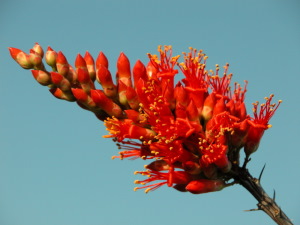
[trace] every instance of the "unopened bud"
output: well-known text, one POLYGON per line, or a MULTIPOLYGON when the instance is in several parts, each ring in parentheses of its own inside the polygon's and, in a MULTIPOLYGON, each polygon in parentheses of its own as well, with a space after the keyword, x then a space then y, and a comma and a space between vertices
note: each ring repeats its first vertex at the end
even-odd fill
POLYGON ((199 194, 211 192, 218 191, 222 190, 226 185, 225 185, 224 181, 220 180, 216 180, 198 179, 200 180, 196 180, 189 182, 190 183, 186 186, 186 190, 194 194, 199 194))
POLYGON ((22 68, 27 69, 32 69, 33 67, 33 65, 28 55, 24 52, 19 49, 15 48, 9 48, 10 54, 11 56, 22 68))
POLYGON ((35 43, 34 47, 31 49, 34 50, 42 59, 44 55, 44 52, 41 46, 37 43, 35 43))
POLYGON ((58 52, 56 52, 50 47, 48 47, 46 53, 45 57, 46 63, 54 69, 56 70, 56 65, 57 55, 58 57, 57 53, 58 52))

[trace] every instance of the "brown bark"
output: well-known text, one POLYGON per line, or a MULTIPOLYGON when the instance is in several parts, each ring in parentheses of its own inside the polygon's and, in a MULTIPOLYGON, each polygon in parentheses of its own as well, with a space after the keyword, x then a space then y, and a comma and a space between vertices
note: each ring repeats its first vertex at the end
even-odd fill
POLYGON ((258 205, 258 208, 250 211, 258 210, 262 210, 263 211, 270 216, 273 220, 275 222, 279 225, 293 225, 292 221, 291 221, 283 211, 277 204, 275 201, 275 195, 273 199, 269 197, 262 187, 260 181, 260 177, 259 179, 252 177, 248 170, 247 169, 246 170, 245 165, 242 167, 236 166, 232 168, 232 175, 236 183, 240 184, 241 185, 245 188, 255 197, 258 202, 257 207, 258 205))

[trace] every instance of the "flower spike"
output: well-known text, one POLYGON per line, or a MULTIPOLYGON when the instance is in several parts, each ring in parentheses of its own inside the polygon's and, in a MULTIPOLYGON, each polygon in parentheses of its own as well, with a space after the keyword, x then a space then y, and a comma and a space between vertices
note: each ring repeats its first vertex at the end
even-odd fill
POLYGON ((143 186, 134 189, 144 189, 146 193, 155 190, 164 185, 171 187, 179 191, 197 194, 218 191, 228 186, 229 179, 234 179, 235 169, 239 168, 240 154, 240 149, 244 149, 248 163, 249 155, 256 151, 264 132, 270 127, 269 122, 281 103, 272 104, 273 95, 267 98, 264 104, 253 103, 253 117, 247 115, 245 103, 245 94, 247 90, 247 81, 243 87, 236 83, 231 87, 232 74, 228 73, 229 64, 225 64, 222 76, 218 63, 214 71, 207 71, 206 66, 207 56, 202 52, 191 47, 187 53, 183 53, 183 62, 179 62, 180 56, 173 56, 173 50, 171 46, 159 46, 157 55, 148 53, 149 61, 145 64, 138 60, 131 71, 129 58, 123 53, 120 54, 116 64, 116 76, 114 80, 108 68, 109 64, 108 59, 101 51, 95 61, 90 53, 86 52, 84 56, 77 55, 74 68, 70 65, 62 52, 57 53, 49 46, 44 57, 46 62, 53 70, 49 72, 43 65, 43 49, 36 43, 28 54, 16 48, 9 48, 11 56, 20 66, 26 69, 32 69, 32 75, 41 85, 48 86, 51 92, 56 98, 71 101, 76 101, 79 106, 86 110, 93 112, 97 118, 103 121, 109 133, 105 138, 113 138, 120 150, 119 155, 112 158, 153 160, 145 167, 146 171, 140 171, 135 173, 146 177, 146 179, 134 182, 143 186), (174 84, 174 78, 180 71, 185 77, 174 84), (97 89, 95 79, 102 87, 97 89))

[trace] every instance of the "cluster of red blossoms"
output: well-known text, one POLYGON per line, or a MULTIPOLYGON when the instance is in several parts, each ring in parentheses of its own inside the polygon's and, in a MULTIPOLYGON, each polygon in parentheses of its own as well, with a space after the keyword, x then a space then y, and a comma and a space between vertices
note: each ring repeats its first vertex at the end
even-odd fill
POLYGON ((146 176, 145 180, 136 180, 134 183, 144 185, 135 189, 145 188, 146 193, 165 184, 180 191, 188 191, 195 194, 218 191, 229 185, 228 181, 232 178, 230 172, 234 165, 239 165, 239 152, 243 147, 247 159, 251 153, 256 151, 265 130, 269 128, 269 121, 280 104, 271 103, 273 95, 267 98, 264 104, 254 103, 252 118, 247 114, 244 102, 247 84, 243 87, 235 83, 232 89, 230 85, 232 74, 228 74, 228 64, 225 65, 223 75, 219 75, 219 64, 214 71, 206 71, 206 64, 207 56, 201 51, 191 48, 188 53, 183 53, 183 62, 178 62, 180 56, 172 56, 172 50, 171 46, 158 47, 158 55, 148 54, 149 62, 146 66, 138 60, 131 71, 129 59, 122 52, 117 61, 116 84, 113 80, 106 57, 101 51, 95 61, 87 51, 83 58, 79 53, 75 61, 75 68, 70 65, 62 52, 57 52, 49 47, 45 54, 45 61, 52 68, 51 72, 47 71, 43 63, 44 52, 39 44, 35 44, 28 54, 16 48, 9 48, 12 57, 23 69, 31 69, 32 75, 41 85, 48 86, 52 94, 57 98, 69 101, 76 101, 79 106, 94 113, 98 119, 102 120, 110 134, 104 137, 112 137, 122 151, 113 158, 150 159, 154 160, 145 167, 147 171, 138 171, 134 173, 146 176), (181 71, 185 77, 174 85, 174 76, 181 71), (95 79, 102 86, 102 90, 96 88, 95 79))

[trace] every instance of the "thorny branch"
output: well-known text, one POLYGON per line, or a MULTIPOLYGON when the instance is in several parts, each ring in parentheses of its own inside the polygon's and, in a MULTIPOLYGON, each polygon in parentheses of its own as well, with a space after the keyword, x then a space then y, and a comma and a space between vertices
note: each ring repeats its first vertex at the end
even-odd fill
POLYGON ((292 221, 287 217, 287 216, 277 204, 275 201, 275 190, 273 198, 269 197, 261 185, 260 180, 263 171, 265 167, 263 168, 261 173, 259 177, 259 179, 252 177, 248 170, 245 166, 242 167, 238 166, 234 166, 232 169, 232 175, 236 183, 240 184, 241 185, 245 188, 255 197, 258 202, 257 206, 259 207, 257 209, 249 210, 250 211, 262 210, 263 211, 271 217, 273 221, 277 223, 279 225, 293 225, 292 221))

